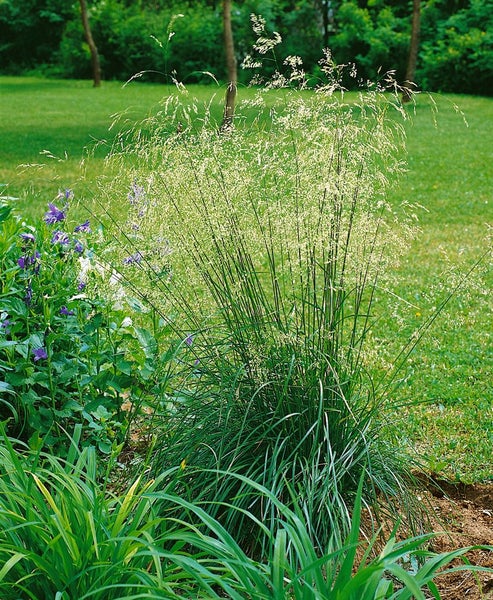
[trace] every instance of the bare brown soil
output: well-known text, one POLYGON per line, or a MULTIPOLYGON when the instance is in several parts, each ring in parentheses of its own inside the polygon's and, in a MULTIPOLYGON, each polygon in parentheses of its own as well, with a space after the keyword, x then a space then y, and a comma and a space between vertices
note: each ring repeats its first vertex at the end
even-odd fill
MULTIPOLYGON (((429 506, 430 523, 433 530, 437 533, 446 531, 448 533, 438 535, 430 549, 437 553, 446 552, 473 545, 493 545, 493 485, 453 485, 445 481, 437 481, 439 488, 427 486, 429 489, 424 490, 422 500, 429 506)), ((435 580, 443 600, 466 600, 493 599, 493 572, 483 572, 473 573, 465 571, 442 575, 435 580)), ((483 566, 493 570, 493 551, 485 550, 474 550, 466 555, 471 564, 483 566)), ((459 560, 455 565, 462 564, 459 560)))

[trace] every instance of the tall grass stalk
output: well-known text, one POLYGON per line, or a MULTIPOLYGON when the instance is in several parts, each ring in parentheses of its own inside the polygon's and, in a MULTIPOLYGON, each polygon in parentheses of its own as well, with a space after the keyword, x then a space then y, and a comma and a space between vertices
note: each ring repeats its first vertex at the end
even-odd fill
MULTIPOLYGON (((225 501, 255 512, 261 520, 275 523, 277 511, 267 498, 261 501, 245 491, 237 478, 213 474, 213 469, 242 474, 266 486, 287 503, 293 490, 306 517, 311 536, 325 546, 337 521, 349 524, 348 504, 354 495, 364 465, 368 465, 364 499, 373 502, 380 491, 389 498, 407 489, 408 462, 382 433, 383 402, 367 369, 373 349, 364 344, 375 317, 372 312, 375 291, 391 286, 392 270, 412 228, 405 219, 400 223, 384 196, 388 185, 401 169, 403 133, 394 116, 400 109, 398 97, 375 90, 361 94, 359 102, 349 103, 330 86, 313 93, 287 90, 279 104, 260 92, 256 100, 259 111, 269 111, 270 126, 239 126, 227 135, 220 135, 192 104, 181 105, 178 95, 167 100, 157 122, 137 130, 132 142, 124 140, 108 161, 112 179, 97 192, 101 206, 109 207, 101 218, 118 241, 107 256, 137 293, 147 299, 169 322, 186 350, 180 367, 184 381, 176 402, 168 401, 154 463, 155 472, 181 464, 191 476, 184 479, 192 500, 225 501)), ((221 515, 233 530, 241 525, 241 510, 221 515)), ((210 504, 210 510, 219 517, 221 504, 210 504)))

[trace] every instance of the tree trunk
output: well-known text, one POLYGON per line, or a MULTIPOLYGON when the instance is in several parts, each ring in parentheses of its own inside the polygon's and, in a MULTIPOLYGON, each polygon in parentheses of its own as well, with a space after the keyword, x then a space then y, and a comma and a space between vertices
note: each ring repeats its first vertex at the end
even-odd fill
POLYGON ((90 50, 93 78, 93 87, 100 87, 101 83, 101 71, 98 50, 93 38, 90 26, 86 0, 79 0, 81 12, 82 22, 86 39, 90 50))
POLYGON ((235 102, 237 90, 237 63, 235 54, 231 18, 231 0, 222 0, 223 16, 223 24, 224 44, 226 61, 228 84, 226 94, 222 125, 221 130, 226 130, 232 127, 235 108, 235 102))
POLYGON ((329 47, 329 9, 328 0, 322 0, 321 6, 322 14, 323 36, 323 48, 325 49, 329 47))
POLYGON ((420 33, 420 18, 421 0, 413 0, 412 26, 411 31, 411 36, 408 60, 402 98, 402 102, 410 102, 412 85, 414 81, 418 54, 420 33))

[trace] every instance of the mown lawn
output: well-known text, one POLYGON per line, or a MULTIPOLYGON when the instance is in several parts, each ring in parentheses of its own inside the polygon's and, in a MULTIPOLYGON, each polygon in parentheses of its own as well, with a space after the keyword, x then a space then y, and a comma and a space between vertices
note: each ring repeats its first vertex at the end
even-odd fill
MULTIPOLYGON (((446 96, 436 99, 439 111, 435 114, 430 101, 423 95, 418 98, 413 119, 406 124, 408 144, 408 172, 393 189, 391 200, 396 206, 404 201, 415 204, 421 228, 399 265, 395 265, 399 286, 396 292, 406 300, 408 308, 380 322, 374 336, 388 348, 388 357, 394 356, 417 328, 424 323, 452 289, 459 288, 398 374, 402 384, 391 395, 404 406, 389 416, 402 422, 401 431, 417 448, 431 470, 466 482, 493 479, 493 389, 492 290, 493 282, 491 254, 487 253, 489 228, 493 221, 493 99, 464 96, 446 96), (481 262, 471 275, 463 276, 480 257, 481 262)), ((93 89, 90 82, 45 80, 30 78, 1 77, 0 82, 0 171, 1 195, 15 197, 19 210, 37 216, 60 189, 73 188, 80 194, 91 194, 91 182, 99 175, 104 157, 119 127, 144 119, 169 92, 167 86, 133 83, 124 87, 118 82, 106 82, 101 89, 93 89), (80 162, 84 159, 86 176, 81 178, 80 162), (86 149, 91 149, 92 157, 86 160, 86 149)), ((189 94, 203 101, 214 96, 213 110, 220 119, 223 89, 192 86, 189 94)), ((251 93, 241 89, 240 97, 251 93)))
POLYGON ((481 256, 481 263, 458 290, 414 352, 404 373, 407 378, 398 393, 405 400, 426 402, 403 413, 403 430, 415 442, 432 469, 464 481, 493 479, 493 346, 492 299, 493 279, 490 228, 493 222, 493 99, 465 96, 446 96, 437 99, 438 109, 436 125, 425 107, 427 98, 421 97, 413 124, 408 127, 409 171, 392 194, 395 202, 405 199, 423 206, 417 212, 422 230, 413 242, 403 264, 399 267, 400 293, 415 305, 409 307, 406 317, 415 327, 426 318, 426 305, 437 305, 481 256), (456 113, 454 104, 464 113, 456 113))
MULTIPOLYGON (((89 180, 100 172, 101 162, 109 150, 118 131, 144 119, 156 109, 156 105, 170 93, 170 87, 165 85, 132 83, 125 85, 119 82, 105 82, 101 88, 94 89, 90 81, 52 80, 32 78, 0 77, 0 117, 1 127, 0 162, 0 184, 9 184, 3 194, 18 198, 17 204, 21 209, 34 213, 48 201, 54 197, 59 189, 76 188, 81 176, 81 161, 91 154, 91 161, 86 161, 84 166, 88 171, 84 179, 89 180)), ((217 94, 217 116, 221 115, 220 99, 224 96, 221 88, 200 87, 194 86, 193 95, 204 101, 217 94)))

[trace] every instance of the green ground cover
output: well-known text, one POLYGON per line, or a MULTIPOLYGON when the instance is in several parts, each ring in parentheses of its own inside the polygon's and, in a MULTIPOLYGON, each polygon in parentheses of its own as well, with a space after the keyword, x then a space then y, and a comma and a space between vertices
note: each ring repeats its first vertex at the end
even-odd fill
MULTIPOLYGON (((407 132, 409 159, 409 171, 392 194, 396 202, 405 198, 422 206, 418 213, 421 231, 412 244, 405 260, 399 268, 402 295, 412 303, 406 317, 407 323, 418 323, 425 315, 422 309, 428 297, 435 297, 435 303, 446 296, 446 288, 434 296, 433 284, 440 279, 454 283, 457 270, 463 273, 487 251, 489 230, 493 217, 493 174, 490 167, 493 159, 493 102, 485 98, 462 96, 446 96, 438 99, 437 126, 423 108, 425 97, 418 104, 416 117, 407 132), (467 127, 461 115, 455 112, 450 103, 455 103, 463 112, 467 127)), ((492 381, 493 353, 491 316, 493 303, 491 297, 493 282, 491 255, 486 255, 470 281, 473 287, 460 289, 412 355, 406 372, 407 382, 398 392, 404 399, 426 401, 421 405, 404 412, 403 426, 428 461, 432 469, 445 472, 447 476, 467 481, 491 479, 493 475, 492 455, 493 431, 492 381)), ((406 322, 399 324, 400 336, 406 328, 406 322)))
MULTIPOLYGON (((2 193, 19 198, 18 205, 23 210, 35 213, 38 208, 55 195, 60 188, 76 187, 81 173, 80 164, 89 151, 93 156, 90 164, 88 180, 92 172, 96 176, 116 134, 121 128, 146 118, 159 101, 169 93, 170 87, 164 85, 131 83, 125 86, 118 82, 105 82, 101 89, 94 89, 89 81, 49 80, 36 78, 0 77, 0 113, 1 123, 0 168, 0 183, 8 185, 8 190, 2 193)), ((217 91, 217 115, 221 114, 220 103, 223 93, 222 88, 193 87, 193 95, 208 101, 217 91)))
MULTIPOLYGON (((486 250, 488 227, 492 220, 492 175, 493 100, 463 96, 440 98, 436 126, 428 98, 418 98, 415 117, 407 125, 409 171, 393 190, 391 199, 396 205, 404 200, 421 205, 417 211, 421 228, 400 265, 396 265, 400 283, 398 293, 409 302, 409 310, 381 322, 375 337, 387 340, 389 356, 395 356, 395 351, 428 316, 426 311, 433 305, 437 306, 457 280, 457 271, 464 272, 486 250), (452 108, 456 103, 464 113, 468 123, 452 108), (445 276, 450 285, 442 285, 445 276)), ((491 338, 491 259, 485 257, 474 285, 460 289, 419 345, 401 372, 403 382, 396 392, 403 404, 412 403, 412 407, 399 410, 391 417, 402 421, 402 432, 414 442, 431 470, 466 482, 492 478, 493 409, 491 405, 493 356, 491 338)), ((124 88, 119 83, 107 83, 99 90, 93 90, 88 82, 49 81, 33 79, 0 78, 0 120, 2 124, 0 156, 0 183, 7 184, 1 194, 18 197, 17 206, 30 215, 40 215, 59 190, 69 187, 83 192, 91 183, 78 183, 84 148, 97 141, 108 140, 97 148, 95 157, 88 161, 85 182, 89 182, 99 174, 104 154, 118 128, 108 130, 114 115, 120 113, 132 123, 144 118, 167 93, 165 86, 132 84, 124 88)), ((216 92, 215 109, 220 116, 222 89, 192 87, 191 94, 206 99, 216 92)))

